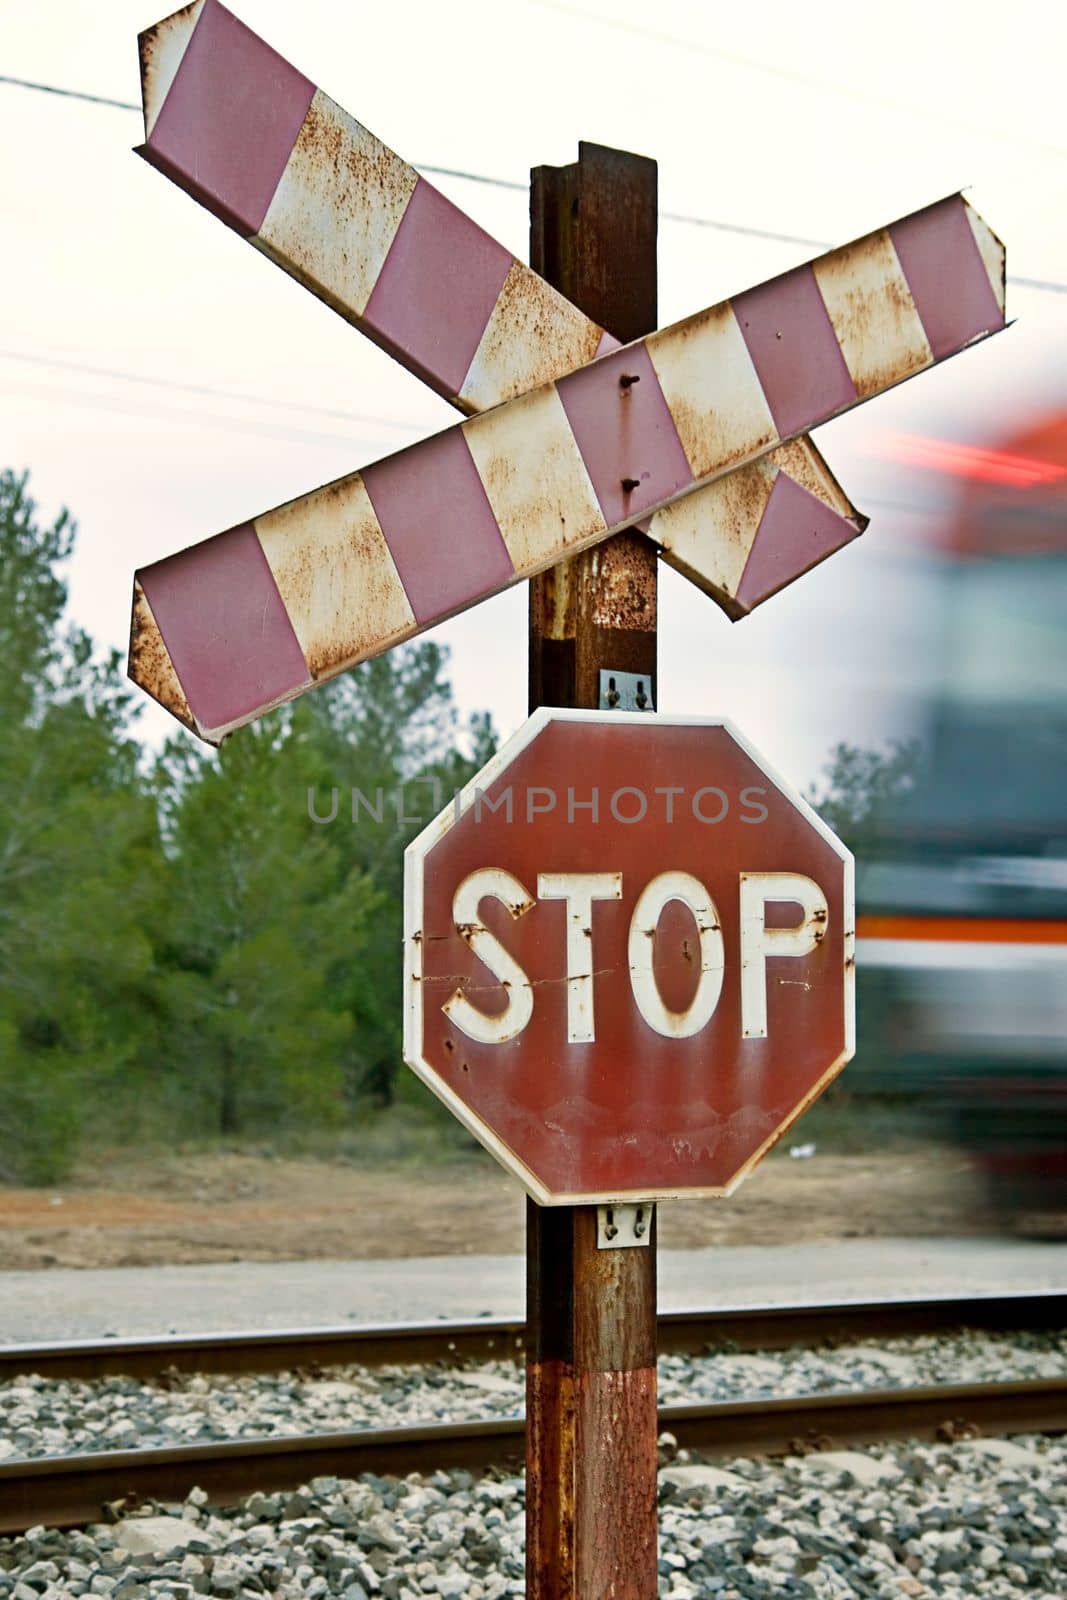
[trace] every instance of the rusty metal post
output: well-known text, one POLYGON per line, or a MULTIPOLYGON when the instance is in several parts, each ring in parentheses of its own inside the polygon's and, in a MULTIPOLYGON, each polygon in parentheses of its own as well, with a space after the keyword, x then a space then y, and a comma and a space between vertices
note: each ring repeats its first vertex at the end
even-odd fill
MULTIPOLYGON (((527 1208, 527 1600, 653 1600, 657 1592, 656 1452, 656 1244, 654 1216, 647 1247, 598 1250, 595 1207, 542 1208, 530 1201, 527 1208)), ((656 329, 657 168, 650 159, 581 142, 577 164, 533 170, 531 189, 531 266, 624 343, 656 329)), ((637 674, 654 706, 656 691, 657 558, 651 541, 628 531, 542 574, 530 584, 530 706, 597 708, 601 703, 601 672, 637 674)))

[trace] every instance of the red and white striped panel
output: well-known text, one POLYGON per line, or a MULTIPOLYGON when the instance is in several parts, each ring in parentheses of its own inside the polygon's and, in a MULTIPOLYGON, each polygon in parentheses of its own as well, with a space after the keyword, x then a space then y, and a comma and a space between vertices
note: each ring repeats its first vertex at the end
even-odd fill
MULTIPOLYGON (((479 413, 586 364, 616 342, 527 266, 516 259, 215 0, 198 0, 140 38, 147 159, 466 414, 479 413)), ((758 473, 742 468, 738 483, 704 490, 684 529, 647 528, 667 559, 736 618, 854 538, 866 527, 808 439, 758 473), (800 512, 801 533, 792 541, 781 539, 785 505, 800 512), (772 523, 760 531, 770 483, 782 477, 772 523), (774 583, 754 577, 773 550, 774 583), (752 553, 753 567, 746 582, 740 556, 752 553)))
MULTIPOLYGON (((960 196, 954 196, 779 278, 605 356, 352 475, 142 571, 137 659, 158 662, 160 653, 144 636, 145 618, 152 616, 197 731, 212 740, 309 687, 664 507, 681 553, 701 537, 686 521, 684 496, 1005 325, 1002 281, 994 238, 960 196)), ((780 472, 768 475, 756 546, 721 581, 754 598, 774 591, 799 539, 819 543, 822 503, 780 472)))

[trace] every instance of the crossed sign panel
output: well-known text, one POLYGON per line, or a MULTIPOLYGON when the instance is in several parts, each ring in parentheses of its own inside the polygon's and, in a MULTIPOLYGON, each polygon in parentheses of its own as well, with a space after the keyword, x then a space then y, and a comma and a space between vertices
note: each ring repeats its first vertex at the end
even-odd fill
POLYGON ((141 37, 147 158, 462 409, 483 414, 137 573, 130 675, 200 736, 211 741, 358 662, 641 519, 666 557, 738 616, 851 539, 864 527, 808 439, 805 431, 1004 326, 1004 247, 959 195, 624 348, 492 240, 214 0, 200 0, 141 37))
MULTIPOLYGON (((466 414, 477 413, 572 371, 618 343, 490 236, 218 4, 211 0, 188 8, 142 37, 145 157, 466 414)), ((861 531, 866 522, 854 511, 809 440, 745 473, 731 493, 706 491, 699 502, 700 519, 662 532, 664 555, 736 617, 766 597, 770 572, 744 569, 778 471, 824 503, 813 524, 825 535, 810 548, 777 551, 778 587, 861 531), (724 564, 723 540, 734 544, 724 564)), ((778 503, 767 527, 785 522, 778 503)))

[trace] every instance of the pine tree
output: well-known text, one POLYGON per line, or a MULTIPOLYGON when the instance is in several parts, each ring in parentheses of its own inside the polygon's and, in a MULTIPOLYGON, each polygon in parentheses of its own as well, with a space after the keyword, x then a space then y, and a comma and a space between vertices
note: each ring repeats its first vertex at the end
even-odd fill
POLYGON ((67 591, 58 570, 71 553, 76 529, 64 511, 49 528, 39 525, 25 476, 0 473, 0 904, 0 1174, 46 1182, 65 1171, 88 1113, 138 1075, 150 1053, 154 1024, 152 946, 148 936, 156 888, 149 865, 157 846, 155 809, 138 772, 137 751, 126 731, 131 709, 115 657, 97 661, 85 634, 63 625, 67 591))
POLYGON ((446 672, 448 653, 430 640, 376 657, 299 704, 294 713, 294 742, 301 748, 301 781, 307 786, 308 810, 323 818, 338 809, 332 824, 312 824, 333 838, 346 867, 366 873, 382 895, 372 934, 358 962, 349 965, 338 978, 355 1023, 345 1073, 350 1098, 392 1104, 399 1082, 417 1090, 409 1074, 400 1079, 402 1024, 403 854, 406 845, 493 753, 495 737, 489 717, 475 714, 462 732, 446 672))

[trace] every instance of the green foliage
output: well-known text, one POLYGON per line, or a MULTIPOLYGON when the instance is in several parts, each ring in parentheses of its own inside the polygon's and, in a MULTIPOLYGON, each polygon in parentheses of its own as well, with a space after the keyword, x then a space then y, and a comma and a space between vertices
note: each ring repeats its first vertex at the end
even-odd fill
MULTIPOLYGON (((362 1152, 402 1146, 413 1161, 427 1148, 467 1150, 470 1142, 401 1064, 403 848, 493 752, 494 733, 486 715, 459 724, 442 649, 428 642, 390 652, 228 739, 217 753, 178 733, 152 761, 131 734, 138 707, 115 656, 99 657, 86 634, 66 624, 63 570, 77 531, 66 513, 43 525, 22 477, 0 473, 0 1149, 0 1179, 50 1183, 65 1175, 87 1135, 102 1141, 257 1137, 306 1144, 320 1138, 362 1152)), ((917 782, 919 746, 897 742, 882 753, 838 745, 811 802, 860 856, 869 849, 917 782)))
MULTIPOLYGON (((415 1161, 430 1149, 464 1152, 470 1141, 401 1065, 403 847, 492 753, 495 735, 485 715, 459 726, 442 649, 430 642, 390 652, 208 751, 180 733, 151 761, 131 735, 137 708, 115 656, 99 657, 86 634, 66 624, 64 568, 76 531, 67 513, 43 525, 21 477, 0 474, 0 1159, 0 1178, 50 1183, 67 1172, 83 1140, 255 1138, 350 1148, 353 1160, 384 1152, 415 1161)), ((919 746, 899 743, 880 753, 839 744, 811 801, 862 857, 917 782, 919 746)))
POLYGON ((67 513, 43 526, 23 478, 0 474, 0 1150, 0 1179, 51 1183, 66 1173, 86 1134, 108 1139, 298 1134, 344 1127, 372 1100, 385 1106, 395 1098, 401 1055, 402 852, 409 838, 491 753, 494 734, 485 716, 459 729, 441 648, 425 643, 376 660, 310 698, 230 737, 217 754, 178 734, 151 764, 130 734, 137 707, 114 655, 99 659, 85 633, 65 625, 66 590, 61 573, 77 532, 67 513), (336 819, 328 825, 314 818, 328 814, 336 790, 336 819))
POLYGON ((917 785, 922 769, 923 753, 919 740, 892 740, 883 752, 840 743, 833 748, 821 785, 811 787, 806 796, 811 805, 860 859, 882 842, 887 825, 898 816, 917 785))
MULTIPOLYGON (((375 658, 303 702, 293 714, 293 742, 301 752, 296 766, 307 791, 307 815, 329 816, 336 805, 337 817, 331 824, 311 823, 330 836, 348 870, 366 873, 382 894, 371 937, 337 980, 355 1023, 346 1068, 346 1089, 353 1100, 368 1097, 380 1105, 389 1105, 397 1093, 401 1051, 403 848, 492 754, 496 742, 487 716, 473 717, 466 730, 466 754, 459 746, 458 721, 445 671, 448 656, 430 642, 375 658)), ((405 1073, 398 1083, 422 1101, 415 1080, 405 1073)))
POLYGON ((263 1132, 307 1119, 328 1121, 341 1113, 341 1060, 352 1021, 331 993, 331 977, 345 950, 358 949, 376 897, 367 879, 339 874, 336 853, 325 838, 309 836, 288 765, 284 725, 277 716, 232 737, 216 757, 199 756, 184 737, 167 746, 156 776, 164 814, 170 894, 159 942, 167 1069, 161 1088, 173 1110, 173 1125, 184 1133, 263 1132))
POLYGON ((84 634, 59 629, 67 593, 55 569, 70 553, 75 529, 64 512, 51 527, 41 528, 24 479, 0 474, 0 944, 0 1174, 20 1173, 45 1182, 63 1169, 77 1138, 87 1081, 104 1097, 134 1066, 150 1036, 152 1009, 147 992, 152 966, 150 927, 156 888, 149 866, 157 846, 155 809, 138 776, 135 748, 122 731, 128 703, 115 660, 95 661, 84 634))

